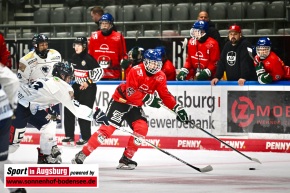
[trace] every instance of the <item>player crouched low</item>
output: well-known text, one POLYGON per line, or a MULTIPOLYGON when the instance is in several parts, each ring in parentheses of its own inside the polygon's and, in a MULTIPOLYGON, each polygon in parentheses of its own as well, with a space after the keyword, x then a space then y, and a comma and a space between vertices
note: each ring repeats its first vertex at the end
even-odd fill
MULTIPOLYGON (((73 70, 70 64, 66 62, 65 63, 59 62, 54 64, 52 73, 53 77, 47 78, 39 78, 35 80, 29 85, 22 85, 18 91, 19 102, 15 113, 16 119, 13 120, 10 130, 10 144, 9 151, 12 153, 17 150, 24 135, 27 123, 29 123, 40 130, 40 148, 38 148, 38 164, 58 164, 62 163, 60 148, 57 146, 56 135, 56 121, 55 117, 47 112, 46 109, 56 104, 60 103, 71 111, 76 117, 91 121, 93 120, 93 110, 87 106, 79 104, 77 100, 73 100, 74 93, 72 88, 68 83, 72 80, 73 74, 73 70)), ((103 112, 98 108, 95 114, 97 123, 103 123, 104 117, 100 116, 103 112)))
MULTIPOLYGON (((92 135, 87 144, 83 146, 82 151, 78 152, 72 160, 72 164, 83 164, 84 160, 100 145, 105 142, 105 139, 110 138, 114 131, 122 125, 123 121, 126 121, 135 134, 141 137, 146 137, 148 130, 148 124, 146 116, 142 108, 144 104, 154 108, 160 108, 162 103, 177 114, 177 120, 184 122, 188 122, 188 117, 186 112, 182 106, 177 103, 173 95, 169 91, 167 87, 166 76, 161 70, 162 66, 161 55, 157 50, 151 49, 144 52, 144 62, 135 66, 130 70, 125 83, 121 83, 116 89, 106 111, 106 114, 109 121, 110 125, 103 125, 92 135), (155 95, 156 91, 160 98, 155 95)), ((132 136, 131 136, 117 167, 117 169, 133 169, 137 166, 137 162, 133 161, 132 158, 137 151, 142 142, 140 139, 136 139, 132 136)))

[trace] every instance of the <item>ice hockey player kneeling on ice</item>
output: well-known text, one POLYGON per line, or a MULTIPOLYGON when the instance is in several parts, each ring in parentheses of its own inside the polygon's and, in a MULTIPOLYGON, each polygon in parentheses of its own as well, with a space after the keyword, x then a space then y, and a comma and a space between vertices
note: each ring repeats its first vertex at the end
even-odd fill
MULTIPOLYGON (((72 160, 72 163, 77 164, 83 164, 84 160, 88 156, 109 137, 113 134, 117 127, 121 127, 123 121, 126 121, 133 131, 137 134, 146 137, 148 130, 148 126, 146 117, 142 107, 144 103, 149 106, 155 108, 160 108, 162 103, 177 114, 177 120, 184 122, 188 122, 188 117, 184 108, 177 103, 173 95, 168 91, 165 74, 161 71, 162 65, 161 57, 160 53, 153 49, 145 50, 143 63, 135 66, 131 69, 125 82, 120 84, 116 89, 108 106, 106 112, 110 125, 102 125, 91 137, 86 145, 84 145, 82 151, 78 152, 72 160), (155 95, 155 91, 157 92, 160 98, 155 95)), ((137 162, 133 161, 132 158, 141 144, 140 140, 136 140, 131 136, 116 169, 133 169, 137 166, 137 162)))
POLYGON ((259 84, 268 84, 274 81, 278 81, 284 79, 285 72, 284 71, 284 62, 272 51, 271 50, 271 42, 269 38, 267 37, 260 37, 258 41, 256 46, 256 50, 257 54, 255 57, 255 66, 259 84))

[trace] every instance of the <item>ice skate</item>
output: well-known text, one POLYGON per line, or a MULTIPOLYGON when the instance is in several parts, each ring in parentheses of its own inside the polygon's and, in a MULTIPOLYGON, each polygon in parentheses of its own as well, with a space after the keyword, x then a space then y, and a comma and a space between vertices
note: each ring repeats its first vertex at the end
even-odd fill
POLYGON ((123 155, 119 161, 119 164, 116 169, 125 170, 131 170, 135 169, 136 166, 137 168, 137 162, 134 161, 128 158, 124 155, 123 155))
POLYGON ((49 155, 47 155, 40 153, 40 148, 37 148, 38 152, 38 159, 37 164, 61 164, 62 162, 60 149, 56 146, 56 145, 52 147, 51 154, 49 155))
POLYGON ((84 161, 87 156, 81 151, 79 152, 74 156, 76 157, 71 160, 72 164, 83 164, 84 161))
POLYGON ((78 146, 82 146, 85 145, 88 141, 87 140, 79 139, 80 140, 76 142, 77 147, 78 146))
POLYGON ((75 143, 73 139, 69 137, 65 137, 62 141, 62 145, 65 146, 75 146, 75 143))

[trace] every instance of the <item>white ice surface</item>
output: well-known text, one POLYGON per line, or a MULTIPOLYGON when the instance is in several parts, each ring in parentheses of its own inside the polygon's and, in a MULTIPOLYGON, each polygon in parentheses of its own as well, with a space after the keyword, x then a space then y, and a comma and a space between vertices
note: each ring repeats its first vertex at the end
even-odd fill
MULTIPOLYGON (((206 173, 201 173, 195 170, 175 159, 155 149, 139 149, 133 158, 139 164, 135 170, 115 170, 124 148, 98 147, 85 161, 85 163, 95 163, 99 164, 99 189, 82 189, 78 188, 62 189, 44 189, 28 188, 26 193, 93 193, 97 192, 104 193, 201 193, 246 193, 244 192, 267 193, 290 192, 290 153, 272 153, 250 152, 242 152, 248 156, 260 160, 262 164, 254 162, 233 151, 217 151, 195 150, 178 150, 166 149, 164 150, 197 167, 204 167, 211 164, 213 171, 206 173), (248 170, 252 167, 256 168, 256 170, 248 170)), ((36 145, 22 145, 15 154, 10 154, 9 158, 13 163, 26 164, 35 164, 37 159, 36 145)), ((62 152, 63 163, 68 163, 81 148, 62 147, 63 153, 62 152)), ((7 189, 3 190, 3 184, 1 184, 0 193, 8 193, 7 189)))

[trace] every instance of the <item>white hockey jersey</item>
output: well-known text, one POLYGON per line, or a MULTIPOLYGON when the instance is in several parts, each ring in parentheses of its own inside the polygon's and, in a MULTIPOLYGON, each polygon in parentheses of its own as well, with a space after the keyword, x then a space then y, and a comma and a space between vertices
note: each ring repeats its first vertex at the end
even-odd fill
POLYGON ((51 49, 50 48, 47 54, 47 58, 43 59, 38 56, 34 51, 29 52, 29 53, 21 58, 20 61, 18 73, 18 79, 19 77, 21 83, 29 84, 31 82, 37 79, 38 78, 47 78, 52 77, 52 72, 54 64, 58 62, 61 62, 62 59, 60 54, 57 50, 51 49))
POLYGON ((67 83, 61 79, 57 77, 52 77, 48 78, 40 78, 35 80, 29 85, 22 84, 20 87, 18 96, 19 98, 19 103, 25 107, 30 106, 31 113, 34 114, 39 110, 43 110, 60 103, 69 109, 76 117, 87 120, 91 121, 93 120, 92 115, 93 117, 93 110, 87 106, 79 104, 78 101, 72 100, 70 93, 74 93, 72 87, 67 83))
POLYGON ((12 116, 13 115, 13 111, 17 106, 18 97, 17 96, 17 92, 19 88, 19 81, 16 75, 8 68, 0 64, 0 120, 2 120, 12 116))

